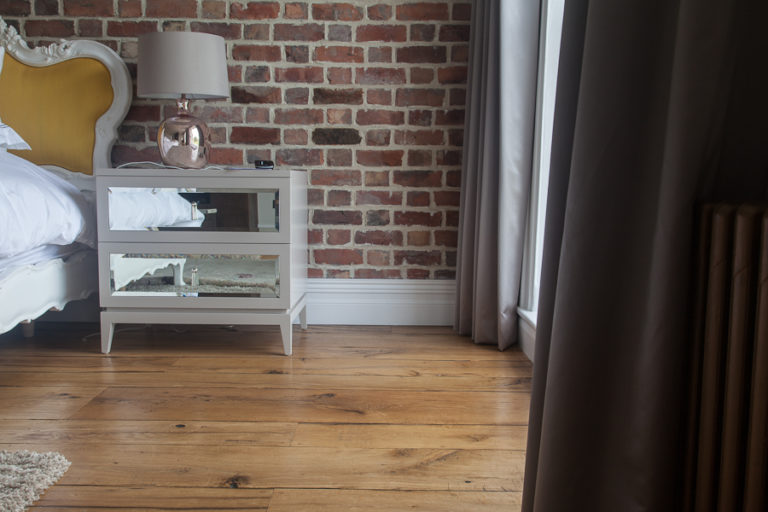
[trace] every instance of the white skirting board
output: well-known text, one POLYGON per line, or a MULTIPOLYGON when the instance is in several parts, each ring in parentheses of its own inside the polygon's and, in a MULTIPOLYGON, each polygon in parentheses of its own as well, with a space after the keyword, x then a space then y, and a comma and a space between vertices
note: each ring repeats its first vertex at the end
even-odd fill
POLYGON ((519 341, 521 349, 532 363, 534 359, 536 331, 536 313, 518 308, 518 323, 519 341))
POLYGON ((453 326, 455 298, 455 280, 398 280, 376 279, 308 279, 307 284, 307 320, 309 324, 340 325, 398 325, 453 326))

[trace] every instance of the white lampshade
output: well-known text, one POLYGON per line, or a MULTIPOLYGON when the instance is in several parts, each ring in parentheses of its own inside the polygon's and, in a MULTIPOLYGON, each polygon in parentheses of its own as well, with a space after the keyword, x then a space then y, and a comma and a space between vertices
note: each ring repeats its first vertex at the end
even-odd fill
POLYGON ((229 90, 225 42, 222 37, 206 33, 190 32, 155 32, 139 36, 138 76, 137 93, 139 97, 177 99, 183 94, 189 99, 213 99, 229 97, 229 90))

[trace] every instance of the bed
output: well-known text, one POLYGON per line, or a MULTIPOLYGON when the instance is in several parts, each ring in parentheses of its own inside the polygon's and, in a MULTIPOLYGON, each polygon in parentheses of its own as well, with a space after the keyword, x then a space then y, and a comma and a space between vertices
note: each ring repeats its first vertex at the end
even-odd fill
POLYGON ((117 129, 127 114, 132 99, 132 84, 126 64, 113 50, 102 44, 88 40, 67 41, 31 50, 14 29, 0 18, 0 180, 0 322, 0 333, 8 331, 20 323, 25 326, 25 335, 32 335, 32 321, 51 309, 61 310, 69 302, 86 298, 97 291, 97 264, 93 169, 111 166, 111 149, 117 137, 117 129), (31 149, 17 149, 24 146, 22 139, 31 149))

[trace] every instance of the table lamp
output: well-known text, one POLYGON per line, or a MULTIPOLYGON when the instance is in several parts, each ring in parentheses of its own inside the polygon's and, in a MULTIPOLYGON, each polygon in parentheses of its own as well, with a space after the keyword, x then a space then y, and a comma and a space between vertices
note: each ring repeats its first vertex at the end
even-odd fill
POLYGON ((207 165, 211 148, 209 128, 202 120, 191 115, 188 108, 188 101, 196 99, 221 99, 229 97, 229 92, 225 42, 221 36, 194 32, 155 32, 139 36, 139 46, 137 80, 137 93, 138 97, 172 99, 177 101, 178 112, 162 122, 158 130, 158 144, 162 161, 169 166, 198 169, 207 165))

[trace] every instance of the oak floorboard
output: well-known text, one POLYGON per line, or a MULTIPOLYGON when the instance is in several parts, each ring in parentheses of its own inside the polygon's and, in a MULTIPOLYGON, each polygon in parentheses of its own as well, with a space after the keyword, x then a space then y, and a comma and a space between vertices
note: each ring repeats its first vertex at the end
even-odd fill
POLYGON ((97 326, 39 325, 34 339, 23 339, 18 331, 0 335, 0 449, 62 452, 73 465, 30 511, 234 511, 239 510, 323 512, 348 510, 513 512, 520 509, 532 368, 518 348, 501 352, 490 346, 479 346, 443 327, 375 327, 313 326, 306 332, 294 330, 294 356, 283 356, 279 332, 270 328, 203 326, 120 326, 111 355, 99 354, 97 326))
POLYGON ((438 512, 457 511, 486 512, 509 511, 519 507, 521 503, 521 492, 442 492, 420 491, 371 491, 311 489, 279 489, 275 491, 268 512, 367 512, 371 511, 384 512, 401 512, 406 510, 417 512, 438 512))

